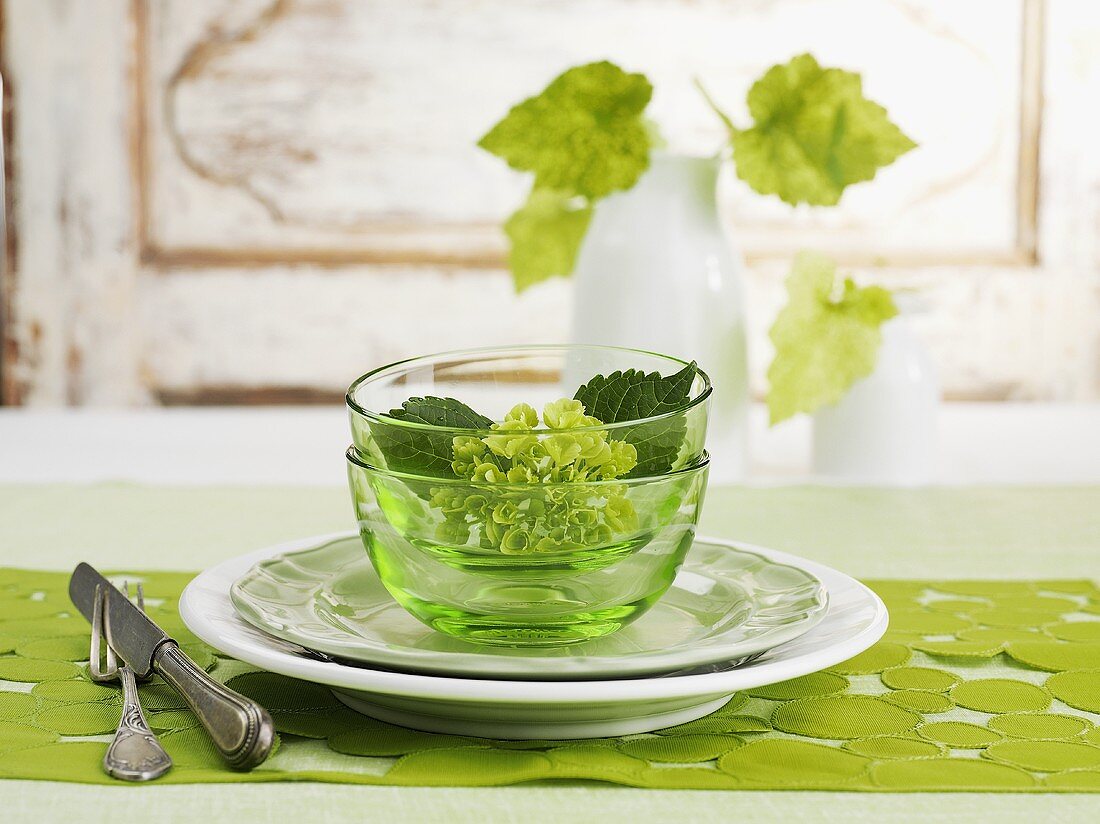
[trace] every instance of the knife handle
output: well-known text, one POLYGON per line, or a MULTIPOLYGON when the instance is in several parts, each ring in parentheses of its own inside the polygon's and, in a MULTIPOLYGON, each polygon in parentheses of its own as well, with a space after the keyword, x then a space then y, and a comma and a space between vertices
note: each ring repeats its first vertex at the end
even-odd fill
POLYGON ((268 757, 274 742, 274 726, 270 715, 257 703, 239 694, 213 679, 186 656, 174 642, 166 642, 159 647, 153 656, 153 669, 170 685, 177 690, 208 732, 213 742, 231 768, 246 771, 256 767, 268 757))

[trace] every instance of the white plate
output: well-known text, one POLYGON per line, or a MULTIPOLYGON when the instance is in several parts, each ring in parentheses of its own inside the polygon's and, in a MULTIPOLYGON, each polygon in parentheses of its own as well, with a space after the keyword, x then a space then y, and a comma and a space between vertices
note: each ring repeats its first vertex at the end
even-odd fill
POLYGON ((626 628, 603 638, 567 646, 535 648, 486 647, 436 632, 404 611, 383 587, 357 534, 274 556, 257 563, 231 587, 230 596, 239 614, 258 629, 321 653, 374 666, 428 674, 532 680, 605 679, 664 673, 715 663, 745 660, 806 633, 824 617, 828 596, 820 581, 799 565, 778 563, 764 555, 696 538, 671 588, 650 611, 626 628))
POLYGON ((349 706, 384 721, 431 731, 487 737, 556 739, 613 736, 640 733, 696 719, 724 705, 734 692, 791 679, 845 661, 873 645, 886 630, 888 618, 884 604, 872 591, 850 577, 828 567, 773 550, 738 543, 726 545, 748 549, 778 563, 798 565, 819 578, 830 595, 825 618, 809 632, 732 670, 714 666, 684 674, 633 679, 573 681, 527 681, 491 680, 402 673, 318 660, 302 654, 292 645, 253 628, 237 615, 228 593, 233 583, 261 560, 346 536, 342 533, 286 543, 227 561, 197 576, 184 591, 179 606, 182 619, 196 636, 220 651, 263 669, 328 686, 349 706))

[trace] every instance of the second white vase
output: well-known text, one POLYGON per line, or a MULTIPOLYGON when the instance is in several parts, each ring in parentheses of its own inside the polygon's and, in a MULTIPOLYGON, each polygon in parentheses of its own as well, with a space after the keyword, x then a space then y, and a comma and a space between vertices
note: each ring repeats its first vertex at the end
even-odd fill
POLYGON ((813 417, 813 465, 815 475, 848 482, 899 485, 920 485, 932 482, 935 478, 936 430, 939 399, 939 386, 931 358, 902 315, 882 325, 882 339, 873 373, 854 384, 836 405, 818 410, 813 417))

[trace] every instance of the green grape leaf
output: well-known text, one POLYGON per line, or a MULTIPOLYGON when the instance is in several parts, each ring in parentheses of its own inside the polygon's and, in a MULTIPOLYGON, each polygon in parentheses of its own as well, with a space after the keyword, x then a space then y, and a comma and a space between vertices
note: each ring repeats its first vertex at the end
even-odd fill
POLYGON ((770 388, 767 400, 772 425, 801 412, 809 413, 839 400, 850 386, 873 371, 881 338, 880 324, 898 314, 890 291, 878 286, 857 287, 851 279, 838 280, 835 263, 824 255, 803 251, 796 258, 786 282, 789 299, 768 332, 776 351, 768 372, 770 388))
POLYGON ((505 160, 514 169, 535 173, 535 189, 545 188, 596 199, 618 190, 630 189, 648 166, 652 137, 642 114, 652 97, 652 86, 643 74, 628 73, 612 63, 604 61, 573 67, 557 77, 540 94, 520 102, 479 141, 478 146, 505 160))
MULTIPOLYGON (((376 444, 386 461, 388 468, 396 471, 440 477, 452 477, 453 433, 420 429, 372 420, 370 427, 376 444)), ((390 410, 387 415, 397 421, 460 429, 489 429, 492 421, 455 398, 411 397, 398 408, 390 410)))
POLYGON ((773 66, 749 90, 747 103, 755 124, 749 129, 730 131, 737 175, 760 194, 775 194, 788 204, 835 205, 848 185, 872 179, 879 168, 888 165, 917 145, 888 119, 886 109, 863 96, 861 75, 839 69, 821 67, 811 54, 801 54, 785 64, 773 66))
POLYGON ((560 192, 537 188, 532 191, 525 204, 510 217, 503 226, 511 244, 509 263, 517 293, 535 284, 555 276, 568 276, 572 271, 593 212, 590 205, 577 205, 576 199, 560 192))
MULTIPOLYGON (((656 416, 683 409, 689 401, 692 386, 698 371, 697 365, 693 362, 673 375, 664 378, 657 372, 647 374, 639 370, 616 371, 607 376, 596 375, 578 389, 574 398, 581 401, 587 414, 597 418, 605 424, 617 423, 656 416)), ((626 477, 643 477, 669 471, 674 464, 687 430, 685 416, 677 415, 665 419, 637 425, 624 431, 621 437, 636 447, 638 455, 637 465, 626 477)))

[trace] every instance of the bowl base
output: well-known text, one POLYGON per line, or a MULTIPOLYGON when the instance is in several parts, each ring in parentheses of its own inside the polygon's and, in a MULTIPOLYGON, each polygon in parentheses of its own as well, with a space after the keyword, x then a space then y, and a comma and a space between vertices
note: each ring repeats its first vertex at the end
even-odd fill
POLYGON ((407 612, 436 631, 474 644, 509 647, 555 647, 589 641, 617 632, 640 617, 654 605, 668 587, 663 581, 660 589, 634 601, 595 609, 583 609, 585 602, 569 597, 569 592, 558 586, 493 586, 480 588, 477 594, 484 609, 463 609, 456 605, 430 602, 389 583, 385 584, 388 591, 407 612), (550 613, 547 606, 553 606, 554 612, 550 613))
POLYGON ((645 610, 635 607, 621 607, 611 611, 614 615, 605 616, 597 615, 571 617, 568 621, 540 623, 518 622, 511 624, 497 616, 457 615, 452 611, 447 617, 434 618, 427 622, 433 629, 471 643, 486 645, 510 647, 558 647, 593 640, 615 632, 627 625, 645 610))
POLYGON ((701 718, 725 705, 733 695, 727 694, 611 705, 596 704, 488 705, 471 702, 442 702, 333 689, 334 696, 351 709, 376 719, 404 727, 437 733, 512 740, 538 739, 553 740, 612 737, 650 732, 701 718))

